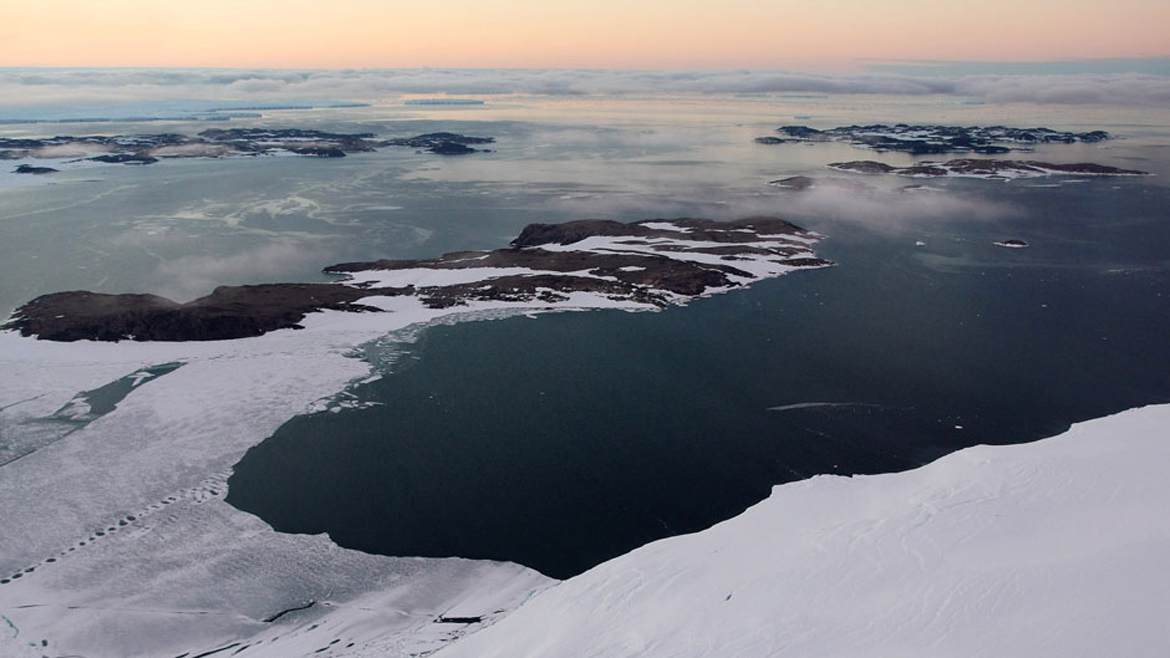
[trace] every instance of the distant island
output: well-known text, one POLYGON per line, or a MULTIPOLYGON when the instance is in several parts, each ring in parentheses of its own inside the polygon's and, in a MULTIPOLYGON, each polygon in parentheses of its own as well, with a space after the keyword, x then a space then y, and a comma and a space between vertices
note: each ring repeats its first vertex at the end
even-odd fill
POLYGON ((997 241, 993 243, 997 246, 1008 248, 1025 248, 1029 246, 1027 242, 1019 239, 1006 239, 1008 240, 997 241))
POLYGON ((852 178, 836 177, 824 177, 820 178, 805 176, 795 176, 782 179, 769 181, 768 185, 788 190, 801 191, 816 189, 832 188, 857 192, 867 192, 875 190, 872 186, 852 178))
POLYGON ((404 105, 411 106, 473 105, 482 105, 486 104, 483 100, 473 99, 447 98, 425 98, 423 99, 412 99, 404 101, 404 105))
POLYGON ((410 298, 430 309, 446 309, 480 302, 574 308, 574 295, 582 292, 620 308, 660 308, 706 294, 724 291, 799 268, 822 267, 833 264, 814 256, 810 246, 822 237, 776 217, 756 217, 720 222, 704 219, 647 220, 631 223, 602 220, 582 220, 559 224, 531 224, 506 249, 451 253, 429 260, 388 260, 332 265, 324 270, 347 278, 335 283, 297 284, 293 283, 218 287, 209 295, 184 304, 149 294, 107 294, 79 291, 43 295, 20 307, 2 328, 53 341, 181 341, 230 339, 257 336, 277 329, 298 328, 306 314, 325 309, 361 313, 386 311, 378 304, 394 304, 393 298, 410 298))
POLYGON ((1033 178, 1057 175, 1114 176, 1149 176, 1148 172, 1138 171, 1091 163, 1059 164, 1027 160, 1001 160, 967 158, 938 162, 924 162, 908 167, 897 167, 884 163, 870 160, 830 163, 829 167, 836 170, 867 174, 887 174, 909 177, 961 177, 991 179, 1033 178))
POLYGON ((41 175, 55 173, 59 170, 49 167, 40 167, 22 164, 15 169, 13 173, 22 174, 41 175))
POLYGON ((898 124, 894 125, 875 124, 845 126, 822 130, 800 125, 783 126, 776 130, 782 137, 768 136, 754 139, 757 143, 770 145, 794 142, 845 142, 855 146, 881 151, 896 151, 919 155, 965 152, 984 154, 1002 154, 1017 150, 1026 150, 1035 144, 1054 143, 1096 143, 1114 138, 1108 133, 1100 130, 1080 133, 1062 132, 1043 127, 1029 128, 1013 128, 1001 126, 979 127, 898 124))
POLYGON ((478 145, 494 143, 494 138, 488 137, 473 137, 447 132, 439 132, 420 135, 413 137, 387 140, 381 143, 387 146, 400 146, 426 150, 433 153, 448 155, 455 155, 471 153, 482 151, 491 152, 486 149, 476 149, 469 146, 473 144, 478 145))
POLYGON ((132 102, 115 101, 77 106, 67 105, 49 106, 7 107, 0 114, 0 125, 66 124, 182 121, 187 122, 218 122, 244 118, 262 118, 265 112, 368 107, 370 103, 346 101, 281 100, 273 101, 227 101, 186 99, 180 100, 168 99, 148 100, 140 98, 132 102))
MULTIPOLYGON (((330 158, 343 157, 351 153, 369 152, 385 147, 410 147, 441 155, 460 155, 484 151, 467 145, 493 143, 495 138, 467 136, 448 132, 431 133, 404 138, 378 139, 373 133, 344 134, 302 129, 234 128, 205 130, 194 136, 171 133, 135 135, 95 136, 60 136, 48 138, 0 138, 0 160, 51 159, 72 162, 86 161, 113 164, 148 165, 164 159, 185 158, 214 158, 295 155, 330 158)), ((22 165, 27 168, 15 173, 51 173, 37 170, 41 168, 22 165)))

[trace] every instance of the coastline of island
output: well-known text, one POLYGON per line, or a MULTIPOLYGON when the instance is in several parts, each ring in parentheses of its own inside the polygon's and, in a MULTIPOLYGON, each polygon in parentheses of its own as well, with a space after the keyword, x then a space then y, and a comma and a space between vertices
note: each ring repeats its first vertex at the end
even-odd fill
POLYGON ((430 260, 389 260, 331 265, 323 271, 345 277, 336 283, 284 283, 218 287, 211 294, 184 304, 150 294, 108 294, 76 290, 43 295, 21 306, 1 328, 52 341, 199 341, 247 338, 280 329, 298 329, 307 314, 327 310, 362 313, 388 312, 405 298, 430 310, 469 308, 479 304, 515 304, 550 307, 575 305, 574 296, 583 293, 630 308, 657 309, 799 269, 829 266, 833 263, 816 257, 811 246, 823 237, 774 216, 720 222, 693 218, 625 223, 607 220, 581 220, 558 224, 531 224, 506 249, 449 253, 430 260))

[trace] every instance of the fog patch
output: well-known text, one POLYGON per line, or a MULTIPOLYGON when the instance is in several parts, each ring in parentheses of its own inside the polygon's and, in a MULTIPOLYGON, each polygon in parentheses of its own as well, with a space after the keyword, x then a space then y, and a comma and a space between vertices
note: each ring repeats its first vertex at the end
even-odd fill
POLYGON ((986 75, 920 76, 900 74, 819 75, 781 71, 647 71, 471 69, 297 70, 133 69, 0 70, 0 107, 73 106, 182 99, 239 100, 292 100, 311 99, 360 100, 381 99, 403 94, 448 94, 463 95, 526 94, 560 96, 596 94, 723 94, 788 93, 930 95, 951 95, 1002 102, 1163 106, 1170 102, 1170 77, 1140 73, 1033 75, 986 75))
POLYGON ((860 192, 839 188, 814 188, 808 191, 791 194, 791 209, 801 215, 822 217, 861 224, 872 227, 898 230, 936 221, 959 218, 986 221, 1021 216, 1022 210, 1005 202, 995 201, 982 196, 975 197, 936 188, 925 190, 907 190, 901 189, 860 192))
POLYGON ((216 158, 221 157, 229 152, 228 147, 220 145, 204 144, 184 144, 182 145, 172 145, 159 147, 152 149, 151 154, 158 157, 201 157, 216 158))
POLYGON ((72 144, 53 145, 34 150, 29 153, 30 157, 45 159, 82 158, 102 153, 106 153, 110 150, 107 146, 99 144, 71 143, 72 144))
POLYGON ((1135 74, 1115 74, 1111 75, 1037 76, 975 76, 961 79, 956 85, 955 92, 997 102, 1030 102, 1044 104, 1092 104, 1170 106, 1170 77, 1135 74))
POLYGON ((834 225, 847 224, 849 229, 859 228, 892 233, 938 227, 945 222, 956 220, 991 221, 1021 217, 1023 210, 1009 203, 955 192, 941 188, 906 190, 902 188, 860 190, 831 186, 799 191, 730 191, 723 187, 695 181, 689 184, 676 183, 668 187, 650 187, 607 193, 565 195, 547 202, 550 211, 578 216, 622 220, 695 216, 719 220, 736 219, 756 215, 778 216, 812 228, 820 227, 830 231, 834 225))
POLYGON ((190 255, 164 261, 156 267, 151 277, 153 292, 183 303, 208 294, 216 287, 222 285, 239 285, 262 282, 283 282, 290 272, 298 270, 316 272, 331 263, 329 251, 291 241, 269 243, 238 253, 224 256, 206 255, 190 255))

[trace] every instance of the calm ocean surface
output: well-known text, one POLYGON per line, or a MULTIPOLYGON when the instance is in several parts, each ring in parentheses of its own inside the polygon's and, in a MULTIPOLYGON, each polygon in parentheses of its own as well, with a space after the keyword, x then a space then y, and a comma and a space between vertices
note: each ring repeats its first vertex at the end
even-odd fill
POLYGON ((821 249, 838 267, 798 273, 659 313, 594 312, 433 327, 416 348, 417 361, 355 393, 382 406, 299 417, 238 463, 229 500, 287 532, 327 532, 341 545, 392 555, 453 555, 517 561, 563 578, 659 537, 703 529, 766 497, 774 484, 826 473, 873 473, 911 468, 967 445, 1029 441, 1057 433, 1076 421, 1170 398, 1170 341, 1168 190, 1128 181, 1097 180, 1059 191, 967 182, 963 187, 993 186, 1026 214, 1009 222, 953 221, 930 236, 875 232, 855 226, 816 226, 832 236, 821 249), (1007 235, 1027 240, 1031 248, 1011 251, 991 244, 1007 235))
MULTIPOLYGON (((1057 433, 1072 422, 1170 398, 1170 112, 952 104, 933 99, 837 96, 808 99, 500 99, 481 109, 373 107, 271 114, 253 124, 406 135, 441 129, 498 138, 494 153, 451 159, 391 149, 332 161, 295 158, 168 162, 143 168, 101 167, 57 174, 57 184, 0 188, 0 312, 40 294, 69 289, 153 292, 190 300, 221 284, 324 280, 320 267, 339 261, 426 257, 453 250, 503 247, 527 223, 599 217, 627 220, 688 215, 727 219, 760 213, 782 215, 830 237, 817 249, 835 268, 801 272, 658 313, 589 312, 431 327, 386 369, 384 378, 351 391, 374 407, 295 417, 237 464, 228 501, 287 532, 327 532, 342 546, 395 555, 447 555, 513 560, 562 578, 659 537, 703 529, 764 498, 775 484, 825 473, 873 473, 914 467, 965 445, 1029 441, 1057 433), (1061 162, 1088 161, 1155 172, 1154 178, 1015 181, 929 181, 925 191, 898 191, 911 180, 865 178, 877 191, 783 192, 764 183, 792 175, 830 176, 826 162, 871 158, 904 165, 912 158, 836 145, 757 146, 750 140, 784 124, 835 125, 897 121, 1110 130, 1127 138, 1099 145, 1048 146, 1020 157, 1061 162), (1010 237, 1028 241, 1028 249, 1005 249, 991 244, 1010 237)), ((206 125, 6 126, 10 133, 199 131, 206 125)))

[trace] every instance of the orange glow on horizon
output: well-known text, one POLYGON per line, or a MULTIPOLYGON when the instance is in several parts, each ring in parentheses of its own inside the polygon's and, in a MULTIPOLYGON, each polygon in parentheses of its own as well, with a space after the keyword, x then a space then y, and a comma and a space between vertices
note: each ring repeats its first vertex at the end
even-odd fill
POLYGON ((500 0, 492 4, 469 0, 441 0, 404 6, 372 0, 335 0, 329 3, 205 0, 200 2, 148 0, 40 0, 36 3, 6 3, 0 9, 0 24, 8 28, 0 47, 0 66, 138 66, 322 68, 481 67, 667 69, 770 68, 837 68, 856 58, 1006 61, 1029 61, 1074 58, 1166 56, 1170 51, 1164 32, 1170 23, 1170 3, 1163 0, 1068 1, 1040 0, 1026 4, 994 0, 975 5, 944 0, 844 0, 815 4, 785 0, 732 0, 683 3, 649 0, 643 2, 500 0))

